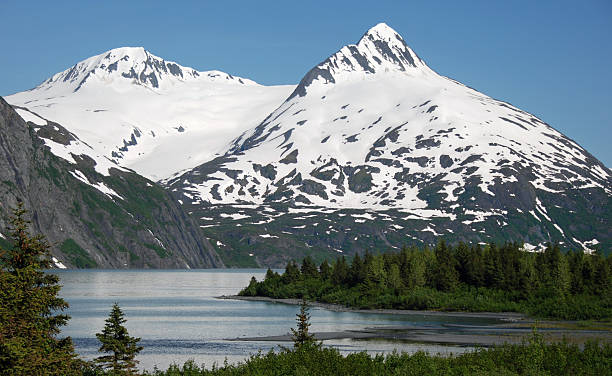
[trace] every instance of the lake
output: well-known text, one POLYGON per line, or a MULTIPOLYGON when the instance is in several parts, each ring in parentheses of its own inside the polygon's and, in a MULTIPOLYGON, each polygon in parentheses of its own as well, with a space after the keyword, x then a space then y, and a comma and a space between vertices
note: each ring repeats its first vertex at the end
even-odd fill
MULTIPOLYGON (((258 280, 264 279, 265 269, 208 269, 201 270, 53 270, 61 279, 63 287, 60 294, 71 305, 67 312, 71 317, 69 323, 62 331, 62 336, 72 336, 77 352, 86 359, 96 358, 99 345, 94 333, 100 332, 114 302, 118 303, 125 314, 130 335, 143 338, 140 343, 145 348, 138 357, 141 369, 151 369, 155 366, 164 369, 174 362, 181 364, 190 358, 209 367, 214 363, 237 362, 261 350, 279 349, 280 345, 291 347, 292 342, 246 341, 229 341, 230 338, 284 335, 294 326, 299 307, 273 303, 215 299, 216 296, 237 294, 254 275, 258 280)), ((325 332, 361 329, 376 326, 419 326, 444 329, 446 324, 490 324, 492 319, 482 319, 416 315, 396 315, 331 311, 314 307, 311 311, 311 332, 325 332)), ((394 350, 410 352, 425 350, 434 353, 459 353, 471 350, 470 347, 449 346, 380 340, 372 341, 339 339, 324 341, 324 345, 336 347, 343 353, 366 350, 372 353, 386 353, 394 350)))

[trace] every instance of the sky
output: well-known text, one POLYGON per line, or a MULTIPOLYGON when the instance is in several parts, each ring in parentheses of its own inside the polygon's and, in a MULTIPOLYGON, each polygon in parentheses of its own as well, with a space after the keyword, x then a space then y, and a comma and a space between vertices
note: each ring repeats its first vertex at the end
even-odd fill
POLYGON ((367 1, 174 1, 42 1, 0 0, 0 32, 2 43, 0 50, 0 95, 4 96, 35 87, 44 80, 84 59, 121 46, 142 46, 157 56, 200 70, 216 69, 253 80, 265 85, 297 84, 306 72, 345 45, 355 43, 371 26, 383 21, 399 33, 413 50, 435 71, 459 81, 490 96, 510 103, 537 116, 577 142, 607 166, 612 168, 612 0, 557 1, 367 1))

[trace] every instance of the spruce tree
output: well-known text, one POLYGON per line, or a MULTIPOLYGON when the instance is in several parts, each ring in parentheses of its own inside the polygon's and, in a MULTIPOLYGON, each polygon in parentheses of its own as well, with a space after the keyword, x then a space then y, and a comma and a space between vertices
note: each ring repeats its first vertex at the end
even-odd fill
POLYGON ((319 268, 320 272, 320 278, 324 281, 328 281, 331 277, 332 271, 331 267, 327 261, 328 260, 324 260, 321 264, 319 268))
POLYGON ((301 272, 304 277, 312 278, 316 278, 319 277, 319 272, 317 267, 313 260, 310 256, 306 256, 303 260, 301 267, 301 272))
POLYGON ((303 349, 311 347, 317 347, 321 345, 320 342, 315 341, 315 335, 309 332, 310 323, 310 319, 309 308, 307 303, 305 299, 302 299, 300 306, 300 312, 296 315, 297 329, 291 328, 293 343, 294 341, 294 348, 297 350, 303 349))
POLYGON ((136 374, 136 366, 138 362, 135 358, 139 352, 144 348, 137 345, 141 338, 130 337, 127 330, 123 325, 126 321, 123 313, 116 302, 112 308, 109 316, 106 320, 106 324, 101 333, 97 333, 96 336, 101 343, 101 345, 98 351, 104 353, 109 353, 95 359, 95 362, 99 364, 105 369, 112 370, 114 375, 132 375, 136 374))
POLYGON ((70 316, 59 313, 68 307, 68 303, 58 296, 61 287, 58 276, 44 273, 44 269, 51 269, 49 246, 44 237, 30 235, 23 205, 19 203, 10 220, 13 245, 11 249, 5 250, 0 248, 0 375, 71 375, 76 374, 77 361, 72 342, 70 338, 57 339, 61 326, 65 326, 70 316))
POLYGON ((349 268, 346 261, 345 256, 340 256, 342 257, 337 258, 333 266, 332 274, 331 278, 333 283, 337 285, 341 285, 345 283, 349 276, 349 268))
POLYGON ((284 282, 286 283, 290 283, 295 282, 299 280, 301 276, 301 274, 300 270, 295 262, 296 261, 291 260, 287 265, 284 273, 282 277, 284 282))
POLYGON ((436 271, 434 277, 436 288, 442 291, 451 291, 458 285, 459 279, 459 275, 455 268, 455 260, 450 250, 447 246, 443 239, 438 244, 434 251, 436 259, 436 271))

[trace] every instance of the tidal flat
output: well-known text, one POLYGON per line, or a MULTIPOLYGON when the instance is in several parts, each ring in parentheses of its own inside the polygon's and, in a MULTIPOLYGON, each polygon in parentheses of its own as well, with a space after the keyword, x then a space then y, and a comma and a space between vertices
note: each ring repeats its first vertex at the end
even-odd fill
MULTIPOLYGON (((316 339, 324 341, 343 339, 371 341, 386 341, 410 343, 426 343, 430 344, 478 347, 487 347, 506 343, 519 344, 535 330, 542 334, 547 342, 556 342, 565 340, 571 343, 582 344, 588 340, 599 340, 605 342, 612 342, 612 322, 596 322, 536 320, 523 314, 511 312, 456 312, 380 309, 358 309, 335 304, 315 302, 307 302, 314 309, 321 309, 339 312, 350 312, 366 314, 401 315, 412 317, 434 317, 476 319, 492 319, 500 322, 487 324, 467 323, 442 323, 438 325, 393 325, 365 327, 359 330, 315 332, 316 339)), ((297 299, 277 299, 266 297, 254 297, 230 295, 216 297, 222 299, 252 301, 291 305, 299 305, 301 301, 297 299)), ((288 333, 281 335, 227 338, 233 341, 291 341, 291 335, 288 333)))

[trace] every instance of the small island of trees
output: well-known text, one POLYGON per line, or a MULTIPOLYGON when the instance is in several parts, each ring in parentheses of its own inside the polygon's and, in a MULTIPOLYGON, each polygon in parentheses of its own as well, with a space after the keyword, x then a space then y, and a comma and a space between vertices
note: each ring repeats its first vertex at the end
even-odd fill
POLYGON ((544 251, 535 253, 523 251, 519 243, 506 243, 500 246, 492 243, 485 246, 460 243, 454 246, 441 241, 432 249, 404 248, 400 252, 377 254, 366 252, 362 257, 357 253, 349 265, 344 256, 337 258, 331 266, 326 260, 318 267, 309 256, 299 265, 291 260, 282 275, 269 269, 263 281, 252 279, 250 284, 239 293, 243 296, 262 296, 274 298, 300 298, 364 309, 376 309, 380 308, 418 310, 503 312, 521 312, 537 317, 569 320, 608 319, 612 318, 612 256, 605 257, 598 253, 586 254, 581 251, 562 253, 557 245, 548 245, 544 251))

